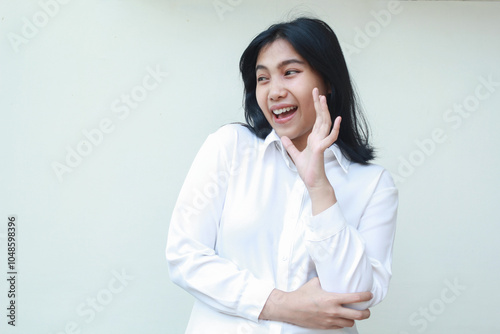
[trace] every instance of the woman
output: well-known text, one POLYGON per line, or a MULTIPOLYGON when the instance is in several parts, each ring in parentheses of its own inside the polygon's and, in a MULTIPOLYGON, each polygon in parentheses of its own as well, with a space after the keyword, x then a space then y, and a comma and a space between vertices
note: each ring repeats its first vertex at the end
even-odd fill
POLYGON ((327 24, 317 19, 300 18, 293 21, 274 25, 257 36, 245 50, 240 61, 240 68, 245 86, 245 114, 248 125, 229 124, 208 137, 196 157, 184 183, 172 216, 167 245, 167 258, 172 280, 197 298, 186 333, 357 333, 353 321, 369 318, 369 309, 385 297, 391 275, 391 265, 397 206, 397 191, 389 174, 383 168, 369 163, 373 155, 356 102, 345 61, 335 34, 327 24))

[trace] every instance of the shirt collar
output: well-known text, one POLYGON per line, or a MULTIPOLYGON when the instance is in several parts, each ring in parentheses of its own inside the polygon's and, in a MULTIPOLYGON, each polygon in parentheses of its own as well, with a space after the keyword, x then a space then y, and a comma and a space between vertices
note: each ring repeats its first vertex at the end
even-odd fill
POLYGON ((337 144, 332 144, 325 152, 325 161, 329 161, 327 157, 333 153, 333 155, 345 173, 348 173, 349 167, 351 163, 351 160, 343 154, 337 144))
POLYGON ((268 146, 272 143, 276 142, 281 143, 281 141, 274 129, 273 129, 266 137, 264 141, 264 150, 267 150, 268 146))
MULTIPOLYGON (((350 159, 343 154, 340 149, 336 144, 332 144, 325 152, 325 163, 336 159, 342 169, 347 174, 351 163, 350 159)), ((289 158, 285 148, 284 148, 279 136, 277 134, 274 129, 267 135, 264 141, 264 152, 273 142, 275 146, 280 152, 287 163, 291 162, 289 158)))

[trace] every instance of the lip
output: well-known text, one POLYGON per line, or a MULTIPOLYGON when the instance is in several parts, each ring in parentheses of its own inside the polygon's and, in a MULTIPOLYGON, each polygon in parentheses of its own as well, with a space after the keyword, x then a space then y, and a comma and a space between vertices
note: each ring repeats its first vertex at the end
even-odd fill
POLYGON ((273 105, 270 109, 273 118, 273 122, 276 124, 284 124, 288 122, 294 117, 297 112, 298 108, 298 106, 293 104, 276 104, 278 105, 273 105), (279 109, 286 108, 288 107, 297 107, 297 108, 294 112, 287 116, 283 118, 277 118, 277 114, 276 116, 273 111, 279 109))
POLYGON ((288 122, 295 116, 296 112, 296 111, 291 114, 283 118, 277 118, 275 114, 273 112, 273 119, 274 123, 279 124, 283 124, 288 122))
POLYGON ((294 107, 297 105, 291 104, 285 104, 281 103, 283 104, 279 104, 271 106, 270 111, 273 112, 275 110, 284 108, 289 107, 294 107))

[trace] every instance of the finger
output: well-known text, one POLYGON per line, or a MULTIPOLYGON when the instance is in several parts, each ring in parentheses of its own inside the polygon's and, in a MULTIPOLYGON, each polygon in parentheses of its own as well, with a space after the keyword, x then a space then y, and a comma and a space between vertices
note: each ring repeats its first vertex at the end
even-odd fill
POLYGON ((349 304, 363 302, 371 300, 373 298, 373 294, 370 292, 359 292, 357 293, 349 293, 335 294, 334 296, 338 304, 349 304))
POLYGON ((316 120, 313 128, 313 132, 314 130, 319 128, 322 122, 321 105, 320 99, 319 92, 318 88, 314 87, 312 91, 313 96, 313 100, 314 106, 316 113, 316 120))
POLYGON ((335 141, 337 141, 340 130, 341 118, 339 115, 338 117, 336 117, 333 127, 331 130, 330 134, 325 139, 325 143, 326 147, 328 147, 332 145, 335 141))
POLYGON ((357 310, 351 309, 347 307, 343 307, 340 312, 339 310, 337 313, 339 317, 351 320, 364 320, 369 318, 371 313, 369 309, 361 310, 357 310))
POLYGON ((335 120, 333 129, 337 131, 338 133, 340 129, 341 120, 342 120, 341 116, 337 116, 335 120))
POLYGON ((300 152, 295 146, 291 140, 286 136, 282 136, 281 139, 283 145, 293 161, 296 161, 296 156, 297 158, 300 153, 300 152))
POLYGON ((314 103, 318 103, 319 101, 319 89, 316 87, 314 87, 312 91, 313 99, 314 103))
POLYGON ((313 130, 319 133, 321 137, 326 137, 330 131, 331 125, 331 119, 327 103, 326 96, 322 95, 319 95, 319 91, 318 88, 313 88, 313 96, 314 106, 316 113, 316 120, 314 125, 313 130))
POLYGON ((330 113, 328 107, 326 96, 322 95, 320 97, 321 110, 322 114, 322 123, 324 131, 325 131, 325 135, 328 134, 331 128, 331 118, 330 113))
POLYGON ((331 325, 328 326, 329 329, 338 329, 348 327, 353 327, 354 323, 354 321, 355 320, 342 318, 340 317, 335 316, 330 319, 331 321, 331 325))

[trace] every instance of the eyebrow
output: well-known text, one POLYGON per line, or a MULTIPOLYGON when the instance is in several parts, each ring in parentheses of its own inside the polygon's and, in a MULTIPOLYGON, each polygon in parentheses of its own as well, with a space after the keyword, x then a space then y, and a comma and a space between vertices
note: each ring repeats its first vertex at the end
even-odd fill
MULTIPOLYGON (((299 64, 305 64, 305 62, 298 59, 293 58, 293 59, 284 60, 278 64, 278 69, 282 69, 281 68, 290 64, 298 63, 299 64)), ((257 71, 260 69, 266 70, 269 69, 265 66, 260 64, 256 66, 255 70, 257 71)))

